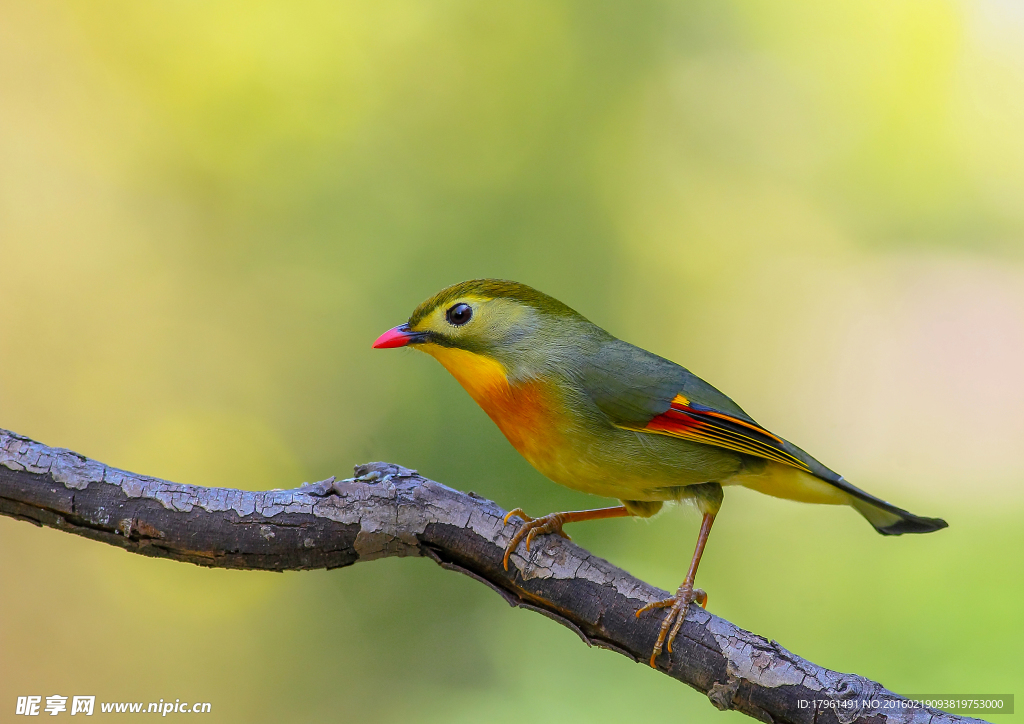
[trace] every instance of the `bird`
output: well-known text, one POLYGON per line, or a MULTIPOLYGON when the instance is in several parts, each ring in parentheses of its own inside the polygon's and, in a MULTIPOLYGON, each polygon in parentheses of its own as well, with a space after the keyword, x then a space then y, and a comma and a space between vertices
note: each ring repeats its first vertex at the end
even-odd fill
POLYGON ((524 539, 527 552, 536 535, 555 534, 567 539, 564 524, 607 518, 654 516, 666 502, 690 502, 702 513, 701 526, 689 568, 675 595, 638 608, 636 618, 654 609, 666 609, 649 663, 653 667, 666 646, 669 654, 691 603, 707 607, 707 593, 695 586, 697 570, 713 524, 724 499, 723 487, 738 485, 772 496, 800 502, 852 506, 882 535, 932 532, 948 526, 944 519, 919 517, 861 490, 793 444, 757 423, 726 395, 680 365, 617 338, 556 299, 519 282, 495 279, 474 279, 446 287, 416 307, 408 321, 382 334, 372 346, 381 349, 409 346, 429 354, 450 372, 524 458, 546 477, 568 488, 620 501, 618 506, 578 511, 557 512, 534 518, 517 507, 504 516, 505 526, 514 517, 523 520, 504 551, 503 566, 507 571, 510 557, 524 539))

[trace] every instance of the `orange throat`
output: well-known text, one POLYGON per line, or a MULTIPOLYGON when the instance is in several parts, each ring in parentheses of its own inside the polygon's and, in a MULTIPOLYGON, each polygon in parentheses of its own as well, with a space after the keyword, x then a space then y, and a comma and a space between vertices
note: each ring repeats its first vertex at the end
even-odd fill
POLYGON ((539 380, 513 385, 509 382, 504 366, 492 358, 463 350, 424 343, 420 348, 437 359, 462 386, 495 423, 519 453, 543 472, 558 448, 557 439, 561 437, 559 432, 557 396, 552 388, 539 380))

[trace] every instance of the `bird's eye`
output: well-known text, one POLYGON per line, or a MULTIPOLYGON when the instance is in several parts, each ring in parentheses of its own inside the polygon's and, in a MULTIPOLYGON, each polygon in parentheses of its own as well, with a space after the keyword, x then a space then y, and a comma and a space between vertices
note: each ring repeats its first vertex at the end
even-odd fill
POLYGON ((447 321, 454 326, 461 326, 469 322, 472 317, 472 307, 465 303, 459 303, 447 310, 446 317, 447 321))

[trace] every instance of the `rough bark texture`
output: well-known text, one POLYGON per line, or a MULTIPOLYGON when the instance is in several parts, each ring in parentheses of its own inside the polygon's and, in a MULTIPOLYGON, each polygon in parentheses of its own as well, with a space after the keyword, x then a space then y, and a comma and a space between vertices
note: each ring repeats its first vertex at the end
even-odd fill
MULTIPOLYGON (((512 605, 535 610, 574 630, 587 644, 605 647, 646 665, 662 617, 651 615, 636 619, 634 613, 640 606, 668 595, 556 535, 537 538, 527 558, 520 546, 507 573, 502 567, 502 552, 519 523, 502 524, 504 512, 493 502, 451 489, 394 464, 374 463, 358 466, 352 479, 329 480, 295 489, 257 492, 183 485, 125 472, 62 449, 55 449, 0 429, 0 513, 121 547, 131 552, 214 567, 273 570, 336 568, 388 556, 422 556, 488 584, 512 605)), ((692 604, 672 653, 659 657, 660 671, 704 693, 718 709, 735 709, 766 722, 821 724, 860 722, 934 724, 975 720, 925 708, 906 708, 906 700, 864 677, 827 670, 692 604)))

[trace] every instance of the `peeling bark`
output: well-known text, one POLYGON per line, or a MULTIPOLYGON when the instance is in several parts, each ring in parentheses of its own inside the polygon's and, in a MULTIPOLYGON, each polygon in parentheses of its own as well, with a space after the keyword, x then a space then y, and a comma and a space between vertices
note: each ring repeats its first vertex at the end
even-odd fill
MULTIPOLYGON (((656 639, 661 617, 634 618, 637 608, 668 595, 559 536, 537 538, 528 557, 522 547, 511 558, 510 572, 502 568, 503 551, 519 523, 502 524, 505 511, 489 500, 451 489, 394 464, 372 463, 356 467, 354 478, 324 481, 294 489, 255 492, 177 484, 112 468, 66 450, 52 448, 0 429, 0 514, 99 540, 139 554, 222 568, 277 570, 336 568, 389 556, 422 556, 487 584, 512 605, 535 610, 574 630, 587 645, 604 647, 645 664, 656 639)), ((906 699, 863 677, 826 670, 693 605, 670 654, 659 657, 660 671, 706 694, 716 708, 737 710, 766 722, 805 724, 939 724, 980 721, 926 708, 906 708, 906 699), (826 702, 826 709, 799 704, 811 701, 826 702)))

